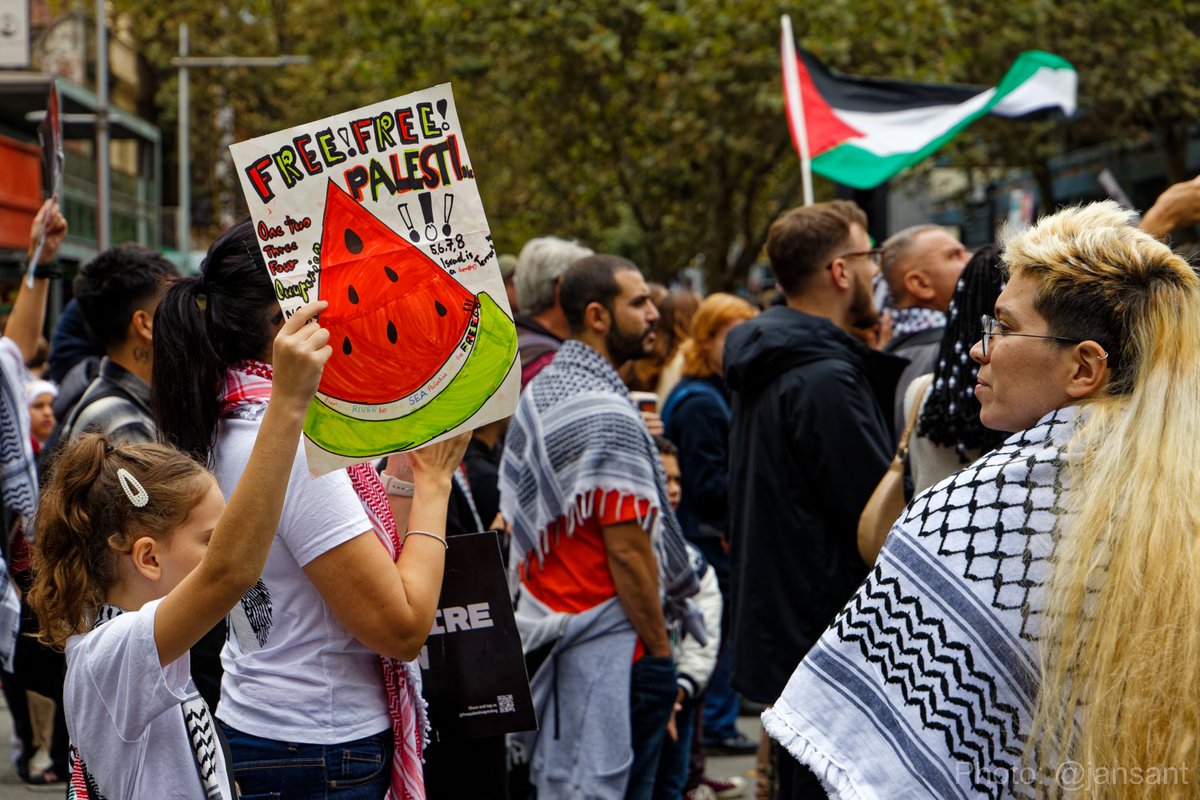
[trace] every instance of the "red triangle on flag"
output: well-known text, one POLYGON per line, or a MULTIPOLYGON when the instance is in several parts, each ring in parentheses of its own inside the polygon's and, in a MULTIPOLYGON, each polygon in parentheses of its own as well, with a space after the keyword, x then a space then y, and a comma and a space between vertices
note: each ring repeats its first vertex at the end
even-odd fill
MULTIPOLYGON (((802 58, 795 57, 800 84, 803 107, 804 121, 808 136, 810 158, 814 158, 851 139, 862 138, 864 134, 841 120, 819 92, 802 58)), ((794 108, 788 108, 788 117, 793 141, 799 150, 799 137, 796 128, 794 108)), ((788 100, 785 92, 785 102, 788 100)))

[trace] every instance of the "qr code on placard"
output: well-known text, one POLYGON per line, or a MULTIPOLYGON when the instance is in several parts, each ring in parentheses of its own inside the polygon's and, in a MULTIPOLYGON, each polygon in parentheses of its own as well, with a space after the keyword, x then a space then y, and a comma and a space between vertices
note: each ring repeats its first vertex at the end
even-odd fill
POLYGON ((515 712, 515 708, 514 699, 512 694, 506 694, 504 695, 499 695, 497 699, 498 703, 498 709, 499 713, 511 713, 515 712))

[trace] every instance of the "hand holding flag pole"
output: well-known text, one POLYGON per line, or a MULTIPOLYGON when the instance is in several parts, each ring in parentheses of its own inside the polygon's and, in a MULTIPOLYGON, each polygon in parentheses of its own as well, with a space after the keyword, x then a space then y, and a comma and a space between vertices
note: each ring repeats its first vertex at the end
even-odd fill
POLYGON ((782 29, 781 48, 782 73, 786 107, 791 135, 800 153, 801 161, 804 205, 808 206, 814 203, 812 180, 811 158, 801 91, 801 84, 790 16, 784 13, 781 18, 782 29))

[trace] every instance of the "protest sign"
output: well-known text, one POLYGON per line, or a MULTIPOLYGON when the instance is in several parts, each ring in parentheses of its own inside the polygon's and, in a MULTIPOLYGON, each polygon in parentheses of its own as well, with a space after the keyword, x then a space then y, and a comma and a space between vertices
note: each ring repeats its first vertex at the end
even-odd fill
MULTIPOLYGON (((52 79, 48 96, 46 114, 37 129, 41 150, 42 181, 44 198, 57 197, 61 191, 63 168, 65 158, 57 81, 52 79)), ((29 263, 26 279, 28 285, 32 287, 34 279, 34 271, 40 260, 45 241, 45 226, 43 225, 29 263)))
POLYGON ((419 657, 425 697, 435 741, 455 740, 537 729, 522 649, 495 532, 453 536, 447 554, 441 597, 433 629, 419 657))
POLYGON ((515 331, 495 253, 449 83, 237 144, 230 148, 277 298, 286 316, 313 298, 331 303, 319 320, 331 331, 333 352, 303 426, 309 467, 314 475, 431 443, 512 414, 519 390, 515 331))

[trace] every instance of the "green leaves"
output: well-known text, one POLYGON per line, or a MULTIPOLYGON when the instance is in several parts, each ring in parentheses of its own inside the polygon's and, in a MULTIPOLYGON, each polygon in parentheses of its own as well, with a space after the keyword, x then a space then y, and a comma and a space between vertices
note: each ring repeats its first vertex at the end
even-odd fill
MULTIPOLYGON (((783 114, 779 60, 779 15, 791 13, 799 41, 834 68, 855 74, 994 85, 1022 49, 1045 49, 1068 58, 1080 72, 1080 113, 1075 120, 987 121, 974 127, 944 153, 950 164, 1015 168, 1041 164, 1064 149, 1105 141, 1144 141, 1150 131, 1176 131, 1199 117, 1200 0, 1012 0, 1000 4, 978 0, 833 0, 804 4, 749 0, 485 0, 388 2, 384 0, 240 0, 215 7, 197 0, 114 0, 152 68, 161 126, 173 125, 176 87, 173 67, 178 22, 191 21, 193 53, 207 55, 309 54, 312 65, 274 70, 198 70, 193 72, 193 148, 198 192, 222 155, 217 108, 233 107, 238 140, 452 79, 466 136, 499 251, 516 252, 532 235, 557 234, 628 255, 661 280, 701 255, 713 286, 730 285, 758 258, 768 222, 781 210, 798 202, 799 170, 783 114)), ((220 182, 209 180, 208 190, 219 205, 220 182)), ((1177 151, 1184 136, 1159 137, 1177 151)), ((819 180, 818 195, 832 196, 832 187, 819 180)))

